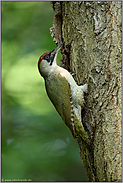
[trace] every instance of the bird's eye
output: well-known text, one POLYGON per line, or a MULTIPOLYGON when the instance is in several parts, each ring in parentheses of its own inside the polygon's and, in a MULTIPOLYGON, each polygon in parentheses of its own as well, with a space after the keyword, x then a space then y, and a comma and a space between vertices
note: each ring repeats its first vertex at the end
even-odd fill
POLYGON ((47 55, 46 54, 45 59, 49 59, 49 55, 47 55))

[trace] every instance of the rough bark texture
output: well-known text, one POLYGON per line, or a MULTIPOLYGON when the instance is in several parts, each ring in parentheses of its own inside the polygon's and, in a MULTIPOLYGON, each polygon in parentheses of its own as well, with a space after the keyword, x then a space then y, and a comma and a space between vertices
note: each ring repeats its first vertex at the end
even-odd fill
POLYGON ((77 140, 80 148, 80 153, 89 181, 95 181, 118 182, 122 181, 122 142, 121 115, 122 107, 121 103, 122 93, 121 85, 122 71, 122 37, 121 39, 122 31, 122 2, 120 1, 115 2, 103 1, 92 2, 92 1, 67 2, 63 1, 64 2, 52 2, 53 9, 56 13, 51 30, 52 36, 57 44, 60 44, 64 39, 65 43, 65 47, 62 51, 63 56, 63 60, 61 65, 74 74, 74 78, 79 85, 88 83, 88 92, 85 96, 85 106, 82 111, 82 123, 87 134, 90 140, 90 145, 86 144, 79 136, 77 140))

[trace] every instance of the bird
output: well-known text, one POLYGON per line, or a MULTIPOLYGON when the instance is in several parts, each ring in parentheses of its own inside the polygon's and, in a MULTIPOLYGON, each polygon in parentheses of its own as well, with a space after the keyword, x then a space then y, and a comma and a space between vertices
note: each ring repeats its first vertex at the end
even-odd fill
POLYGON ((75 127, 75 123, 78 123, 80 128, 81 128, 83 135, 84 133, 83 139, 87 138, 87 135, 81 122, 81 110, 84 105, 84 93, 87 92, 88 85, 87 84, 81 85, 79 86, 75 81, 71 73, 69 72, 65 69, 57 65, 56 58, 57 60, 57 55, 62 46, 66 43, 64 42, 63 42, 51 51, 49 51, 40 56, 39 60, 38 61, 38 68, 40 75, 44 78, 46 91, 49 98, 59 114, 64 122, 69 128, 71 131, 74 138, 77 138, 77 135, 75 127))

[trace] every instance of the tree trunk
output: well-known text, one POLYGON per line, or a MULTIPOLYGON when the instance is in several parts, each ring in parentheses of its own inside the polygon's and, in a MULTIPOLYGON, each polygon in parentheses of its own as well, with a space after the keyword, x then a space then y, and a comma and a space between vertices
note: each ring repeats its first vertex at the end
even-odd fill
POLYGON ((51 30, 52 36, 55 42, 59 44, 65 40, 65 49, 62 50, 63 60, 61 65, 69 71, 74 73, 74 78, 78 85, 88 83, 88 92, 85 96, 85 105, 82 111, 82 123, 90 141, 89 145, 81 139, 81 135, 79 135, 77 139, 80 149, 80 153, 89 181, 95 181, 118 182, 122 181, 122 137, 121 120, 122 116, 121 113, 122 109, 121 102, 122 91, 121 89, 122 67, 122 48, 121 50, 122 42, 122 18, 121 20, 122 12, 122 1, 87 1, 72 2, 62 1, 60 2, 52 2, 53 9, 56 13, 51 30))

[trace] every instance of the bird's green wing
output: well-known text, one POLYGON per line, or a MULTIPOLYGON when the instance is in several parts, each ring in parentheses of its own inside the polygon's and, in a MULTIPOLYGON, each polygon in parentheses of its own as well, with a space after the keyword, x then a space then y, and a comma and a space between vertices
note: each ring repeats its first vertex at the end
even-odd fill
MULTIPOLYGON (((71 89, 69 84, 66 78, 60 75, 60 73, 56 74, 58 75, 51 75, 50 78, 46 79, 45 84, 47 93, 51 101, 55 107, 57 111, 60 115, 65 123, 70 129, 72 132, 73 130, 73 119, 72 119, 74 115, 73 112, 73 106, 72 102, 71 89)), ((72 134, 74 133, 73 131, 72 134)))

